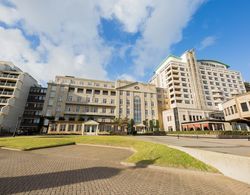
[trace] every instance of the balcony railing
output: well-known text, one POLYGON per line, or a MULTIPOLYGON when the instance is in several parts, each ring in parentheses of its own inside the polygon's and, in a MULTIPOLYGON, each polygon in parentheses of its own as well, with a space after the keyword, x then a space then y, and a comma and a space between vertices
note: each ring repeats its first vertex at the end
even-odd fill
POLYGON ((7 91, 0 91, 0 95, 13 95, 13 92, 7 91))
POLYGON ((4 74, 0 74, 0 77, 11 78, 18 78, 18 75, 14 75, 4 74))
POLYGON ((8 86, 15 87, 16 83, 8 83, 0 82, 0 85, 3 86, 8 86))
POLYGON ((0 103, 7 103, 8 100, 6 99, 0 99, 0 103))

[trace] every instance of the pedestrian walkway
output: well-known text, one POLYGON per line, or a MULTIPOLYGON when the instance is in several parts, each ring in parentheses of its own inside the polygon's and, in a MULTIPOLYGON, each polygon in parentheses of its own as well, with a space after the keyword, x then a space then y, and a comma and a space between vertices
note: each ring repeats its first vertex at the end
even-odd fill
POLYGON ((133 153, 129 150, 86 146, 65 146, 54 148, 44 149, 26 152, 0 150, 0 194, 11 194, 15 193, 28 194, 106 194, 162 194, 250 194, 250 186, 223 176, 219 174, 206 173, 195 171, 190 171, 170 168, 165 170, 159 170, 142 167, 125 167, 119 163, 133 153))

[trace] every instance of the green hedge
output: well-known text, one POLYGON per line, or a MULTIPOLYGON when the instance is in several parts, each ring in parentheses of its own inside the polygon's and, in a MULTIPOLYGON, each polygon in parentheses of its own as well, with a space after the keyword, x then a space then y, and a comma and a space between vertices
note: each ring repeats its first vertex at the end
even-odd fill
POLYGON ((166 133, 170 135, 174 134, 193 135, 250 135, 250 132, 248 131, 176 131, 174 132, 168 132, 166 133))

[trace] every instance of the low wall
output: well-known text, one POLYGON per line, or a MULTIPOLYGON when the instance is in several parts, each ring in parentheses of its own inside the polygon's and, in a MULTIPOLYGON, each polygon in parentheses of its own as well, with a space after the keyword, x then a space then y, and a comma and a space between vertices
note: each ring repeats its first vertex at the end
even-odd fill
POLYGON ((177 146, 168 146, 179 150, 180 150, 187 153, 205 163, 214 167, 220 171, 224 175, 237 180, 250 184, 250 157, 239 156, 235 155, 219 153, 215 152, 201 150, 197 149, 181 147, 177 146))
POLYGON ((244 135, 218 135, 202 134, 167 134, 167 136, 180 137, 195 138, 207 138, 222 139, 249 139, 250 141, 250 136, 244 135))

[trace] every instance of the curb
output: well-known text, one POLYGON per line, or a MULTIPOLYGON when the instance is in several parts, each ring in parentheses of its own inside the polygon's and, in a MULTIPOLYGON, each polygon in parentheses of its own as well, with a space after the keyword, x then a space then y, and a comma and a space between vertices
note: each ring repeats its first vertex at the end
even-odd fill
POLYGON ((205 151, 200 149, 183 147, 179 146, 167 145, 168 147, 176 149, 184 152, 205 163, 215 168, 221 172, 224 175, 231 178, 245 183, 250 184, 250 157, 233 155, 234 154, 227 154, 210 151, 205 151))
POLYGON ((41 149, 51 148, 58 147, 73 145, 77 145, 73 142, 72 143, 60 144, 62 145, 47 146, 37 147, 25 149, 26 148, 22 149, 14 148, 4 147, 0 147, 2 149, 14 151, 29 151, 41 149))
POLYGON ((23 149, 11 148, 7 147, 1 147, 1 149, 15 151, 26 151, 23 149))
POLYGON ((182 171, 193 173, 191 174, 196 174, 196 173, 201 174, 208 175, 206 174, 212 175, 210 174, 215 175, 223 175, 220 173, 207 172, 203 171, 196 170, 181 168, 169 167, 165 167, 154 165, 145 165, 147 164, 143 165, 144 164, 140 165, 136 165, 136 163, 122 162, 124 161, 120 162, 121 165, 131 168, 146 168, 158 170, 163 171, 173 171, 184 172, 182 171))
POLYGON ((75 145, 89 146, 98 147, 115 148, 113 149, 124 149, 129 150, 133 152, 137 152, 134 148, 130 147, 126 147, 112 146, 108 145, 94 144, 90 144, 76 143, 75 145))

